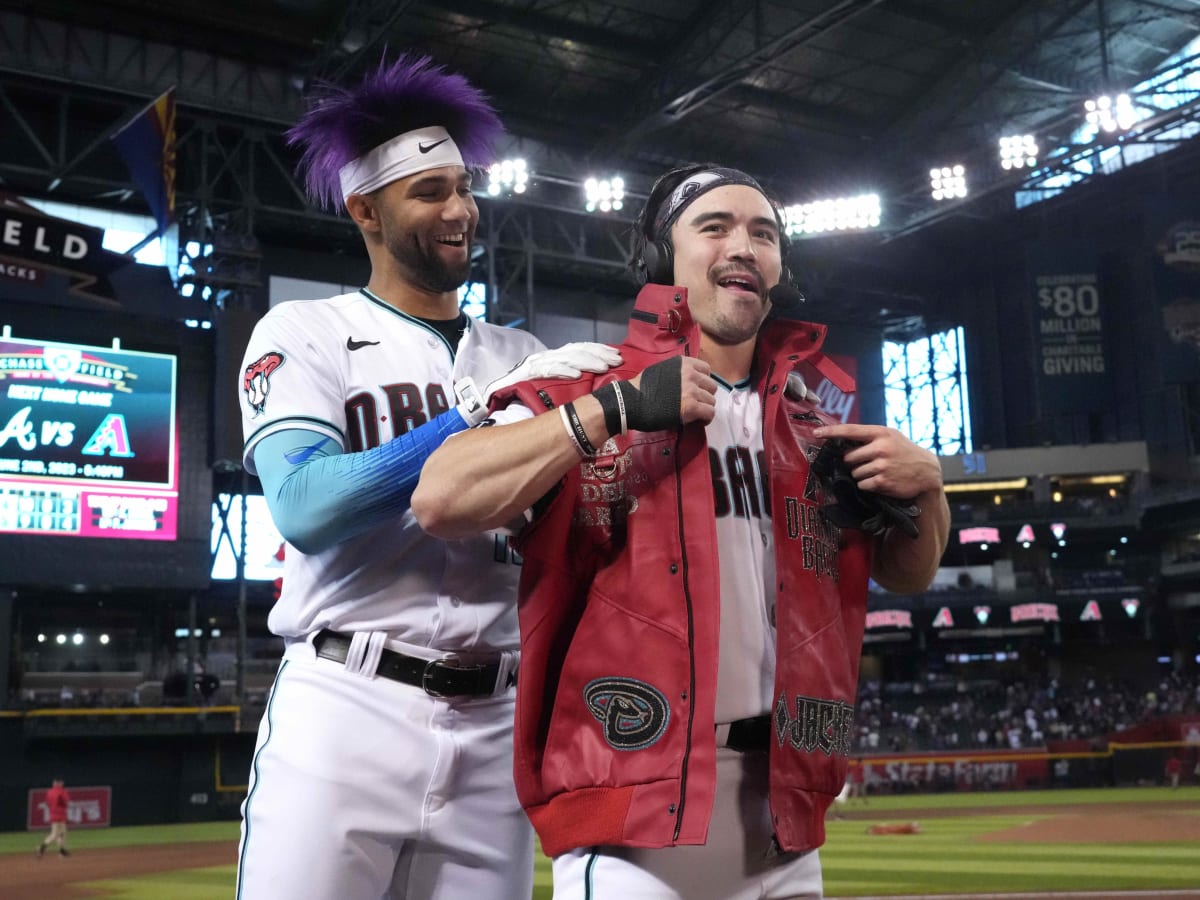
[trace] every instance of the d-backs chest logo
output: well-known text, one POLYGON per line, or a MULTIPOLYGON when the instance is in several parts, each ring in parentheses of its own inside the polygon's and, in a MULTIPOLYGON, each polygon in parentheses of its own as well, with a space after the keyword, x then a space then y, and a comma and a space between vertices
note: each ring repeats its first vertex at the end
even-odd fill
POLYGON ((246 368, 243 380, 243 389, 255 417, 263 413, 270 389, 270 377, 285 361, 284 355, 276 351, 266 353, 246 368))
POLYGON ((804 451, 810 465, 802 497, 785 496, 786 535, 789 540, 799 540, 801 544, 802 569, 813 573, 818 578, 829 577, 836 583, 839 579, 839 550, 841 539, 841 529, 823 516, 819 510, 824 501, 823 487, 819 478, 810 466, 821 448, 809 445, 804 451))
POLYGON ((665 732, 670 718, 670 708, 666 697, 653 686, 635 679, 620 677, 606 677, 593 680, 586 685, 583 692, 585 702, 590 712, 602 724, 605 741, 615 749, 625 751, 645 749, 657 742, 665 732))

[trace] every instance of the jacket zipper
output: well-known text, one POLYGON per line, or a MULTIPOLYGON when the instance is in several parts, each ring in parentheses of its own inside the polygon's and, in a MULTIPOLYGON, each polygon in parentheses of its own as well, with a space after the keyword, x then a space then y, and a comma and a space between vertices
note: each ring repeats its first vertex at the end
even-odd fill
POLYGON ((765 427, 767 419, 766 410, 768 393, 770 388, 771 379, 777 364, 773 359, 769 366, 764 380, 761 400, 762 404, 763 420, 764 434, 765 436, 765 427))
MULTIPOLYGON (((687 630, 689 657, 689 686, 688 691, 689 711, 685 750, 681 766, 681 785, 674 831, 672 840, 677 841, 681 831, 686 799, 688 768, 695 718, 696 670, 695 655, 694 614, 692 600, 689 587, 689 568, 685 540, 682 473, 679 458, 679 446, 683 438, 683 430, 682 425, 677 433, 675 468, 677 489, 677 516, 681 554, 681 570, 687 615, 687 630)), ((689 351, 685 347, 685 356, 689 351)))

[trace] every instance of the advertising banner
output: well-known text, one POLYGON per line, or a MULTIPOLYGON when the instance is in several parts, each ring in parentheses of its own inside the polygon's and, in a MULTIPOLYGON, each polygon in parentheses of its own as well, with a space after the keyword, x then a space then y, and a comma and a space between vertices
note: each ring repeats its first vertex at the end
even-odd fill
MULTIPOLYGON (((815 392, 820 398, 820 408, 841 423, 859 423, 861 414, 858 393, 844 393, 827 378, 823 378, 815 387, 815 392)), ((853 378, 857 378, 857 358, 839 354, 829 354, 829 359, 853 378)))
POLYGON ((1039 403, 1041 415, 1077 414, 1111 408, 1111 382, 1106 355, 1102 300, 1096 251, 1089 245, 1061 242, 1057 244, 1033 244, 1027 251, 1030 302, 1039 403))
POLYGON ((1015 789, 1046 785, 1049 777, 1048 759, 1044 753, 1028 754, 981 751, 976 753, 931 753, 916 757, 875 757, 862 760, 864 779, 869 791, 873 788, 882 793, 902 791, 916 792, 1015 789))
MULTIPOLYGON (((68 785, 67 788, 70 798, 67 815, 68 828, 108 827, 111 823, 111 787, 107 786, 76 787, 68 785)), ((27 830, 41 830, 50 828, 49 808, 46 802, 47 788, 29 789, 27 811, 27 830)))
POLYGON ((1187 383, 1200 380, 1200 204, 1179 199, 1163 197, 1149 203, 1153 245, 1152 250, 1155 292, 1158 300, 1162 339, 1161 345, 1164 380, 1169 383, 1187 383))

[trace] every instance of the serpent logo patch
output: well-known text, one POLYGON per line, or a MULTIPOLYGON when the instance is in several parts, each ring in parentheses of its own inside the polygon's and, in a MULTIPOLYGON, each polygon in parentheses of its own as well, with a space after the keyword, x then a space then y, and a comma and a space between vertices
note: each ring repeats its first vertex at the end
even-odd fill
POLYGON ((590 712, 602 724, 605 741, 615 749, 626 751, 645 749, 657 742, 665 732, 670 719, 670 708, 666 697, 653 686, 634 679, 618 677, 606 677, 593 680, 586 685, 583 692, 585 702, 590 712))

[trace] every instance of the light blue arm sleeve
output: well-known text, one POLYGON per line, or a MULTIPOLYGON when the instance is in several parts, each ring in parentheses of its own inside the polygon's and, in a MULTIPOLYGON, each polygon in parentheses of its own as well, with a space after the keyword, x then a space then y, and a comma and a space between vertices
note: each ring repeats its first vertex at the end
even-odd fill
POLYGON ((451 409, 429 422, 379 446, 360 452, 344 453, 336 441, 320 433, 299 428, 277 432, 262 439, 254 448, 254 461, 269 510, 284 539, 303 553, 316 553, 398 516, 408 509, 424 463, 446 438, 469 427, 457 409, 451 409))

